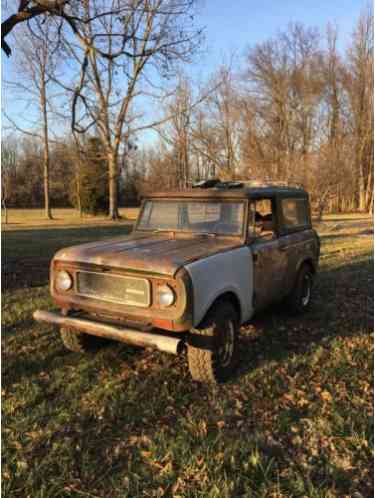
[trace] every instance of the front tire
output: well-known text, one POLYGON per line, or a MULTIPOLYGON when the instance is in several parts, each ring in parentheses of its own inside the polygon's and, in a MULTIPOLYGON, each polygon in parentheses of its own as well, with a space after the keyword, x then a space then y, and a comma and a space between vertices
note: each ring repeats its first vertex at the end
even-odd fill
POLYGON ((202 325, 197 329, 191 330, 188 342, 187 352, 189 368, 192 378, 197 381, 205 383, 219 383, 228 379, 233 372, 238 362, 238 340, 239 320, 238 313, 230 302, 222 301, 212 307, 202 325))
POLYGON ((310 308, 311 302, 313 283, 313 274, 310 268, 306 263, 301 268, 297 276, 296 283, 294 288, 287 301, 288 306, 290 310, 293 314, 298 314, 302 313, 306 311, 310 308))
POLYGON ((60 335, 63 343, 66 348, 71 351, 75 352, 84 353, 97 350, 101 344, 103 340, 100 338, 93 336, 64 327, 60 327, 60 335))

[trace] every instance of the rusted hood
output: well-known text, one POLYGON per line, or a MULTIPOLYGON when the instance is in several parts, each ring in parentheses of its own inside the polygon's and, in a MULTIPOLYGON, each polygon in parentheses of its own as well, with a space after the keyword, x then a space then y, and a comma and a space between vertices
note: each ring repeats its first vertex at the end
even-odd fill
POLYGON ((101 265, 108 267, 158 273, 173 276, 179 268, 188 263, 210 255, 240 246, 242 242, 238 239, 231 239, 204 237, 199 236, 188 238, 174 238, 170 236, 157 234, 150 236, 135 233, 130 236, 75 246, 63 249, 57 252, 53 260, 58 261, 84 264, 101 265))

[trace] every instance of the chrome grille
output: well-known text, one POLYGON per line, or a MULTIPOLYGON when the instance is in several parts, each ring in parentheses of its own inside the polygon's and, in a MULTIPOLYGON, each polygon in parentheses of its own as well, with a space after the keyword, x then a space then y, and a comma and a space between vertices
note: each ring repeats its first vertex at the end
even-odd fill
POLYGON ((93 272, 79 271, 77 274, 77 292, 81 295, 115 303, 119 303, 141 307, 148 307, 150 304, 150 284, 148 280, 133 277, 105 274, 93 272))

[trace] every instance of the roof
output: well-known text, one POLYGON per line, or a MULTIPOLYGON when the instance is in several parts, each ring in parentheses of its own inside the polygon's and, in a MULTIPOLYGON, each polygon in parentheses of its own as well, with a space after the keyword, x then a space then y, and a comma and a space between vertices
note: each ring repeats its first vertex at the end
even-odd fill
POLYGON ((272 185, 260 185, 252 186, 244 185, 239 188, 199 188, 189 189, 182 191, 156 192, 145 196, 145 197, 150 198, 205 198, 244 199, 264 197, 271 197, 277 195, 296 197, 308 197, 307 193, 303 188, 299 187, 272 185))

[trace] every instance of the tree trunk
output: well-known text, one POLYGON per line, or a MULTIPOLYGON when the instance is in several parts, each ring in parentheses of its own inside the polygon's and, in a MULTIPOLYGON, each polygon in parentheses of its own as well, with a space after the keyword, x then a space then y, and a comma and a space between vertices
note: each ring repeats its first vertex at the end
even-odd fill
POLYGON ((44 155, 44 193, 45 205, 44 209, 45 211, 45 217, 48 219, 53 219, 50 206, 50 199, 49 192, 50 188, 49 183, 49 154, 47 150, 45 148, 44 155))
POLYGON ((2 203, 4 211, 5 219, 4 223, 7 224, 8 224, 8 212, 6 202, 4 199, 2 203))
POLYGON ((373 219, 374 217, 374 192, 372 192, 372 196, 370 208, 370 213, 373 219))
POLYGON ((358 206, 360 212, 365 211, 366 207, 366 196, 365 179, 363 170, 363 166, 361 163, 359 170, 359 176, 358 180, 359 184, 359 202, 358 206))
POLYGON ((371 212, 371 207, 373 195, 373 168, 370 164, 368 177, 367 181, 366 198, 365 202, 366 206, 366 210, 367 212, 371 212))
POLYGON ((184 140, 184 155, 185 175, 185 183, 184 188, 187 189, 189 184, 190 179, 191 181, 190 174, 190 162, 188 146, 187 139, 185 135, 184 140))
POLYGON ((81 217, 83 216, 81 200, 81 188, 80 169, 80 159, 76 167, 76 188, 77 204, 77 208, 79 212, 79 216, 81 217))
POLYGON ((371 192, 368 205, 368 212, 373 218, 374 216, 374 193, 372 188, 371 192))
POLYGON ((116 220, 120 218, 118 210, 118 169, 117 158, 112 151, 108 155, 108 163, 109 185, 109 219, 116 220))
POLYGON ((45 217, 48 219, 53 219, 52 216, 50 204, 50 185, 49 181, 50 179, 49 174, 50 164, 48 126, 47 106, 46 97, 46 93, 45 82, 42 77, 41 85, 41 89, 40 100, 41 108, 43 119, 43 132, 44 150, 43 154, 44 158, 44 201, 45 217))
POLYGON ((324 208, 324 204, 323 203, 319 203, 318 208, 318 212, 317 221, 320 222, 322 221, 323 212, 324 208))
POLYGON ((76 150, 74 155, 73 160, 75 164, 75 177, 76 189, 77 209, 81 218, 83 217, 82 205, 81 192, 81 175, 82 155, 79 140, 75 132, 73 132, 73 136, 76 150))

